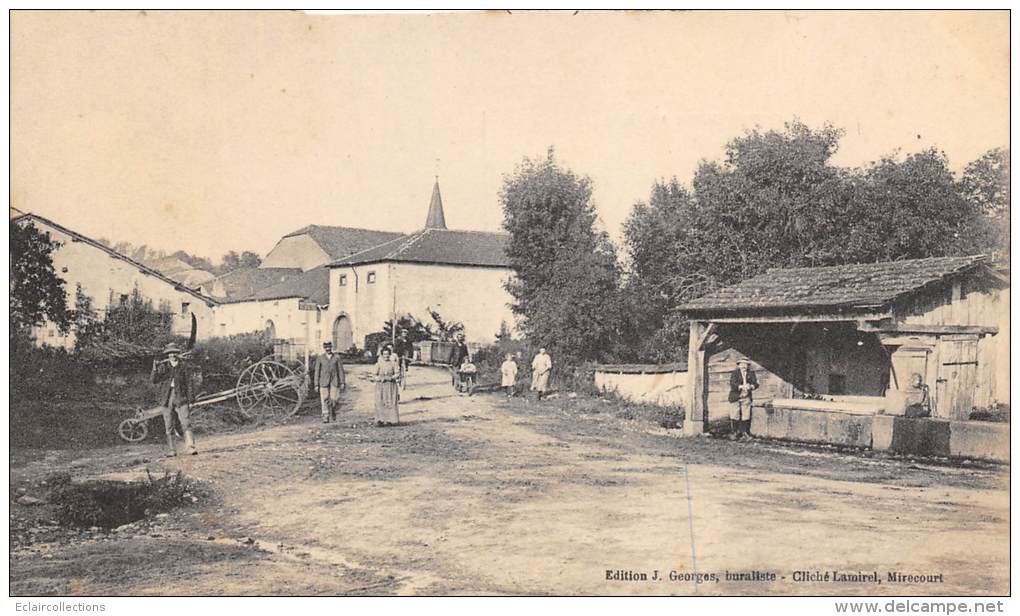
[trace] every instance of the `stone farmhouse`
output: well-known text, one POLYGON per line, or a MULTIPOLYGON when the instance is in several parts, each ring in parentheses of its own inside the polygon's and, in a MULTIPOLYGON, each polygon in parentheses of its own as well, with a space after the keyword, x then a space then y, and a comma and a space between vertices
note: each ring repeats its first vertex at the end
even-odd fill
MULTIPOLYGON (((152 268, 130 258, 99 242, 36 214, 20 213, 12 209, 17 215, 11 220, 17 224, 30 224, 49 235, 56 247, 52 254, 53 264, 57 274, 64 280, 68 308, 74 309, 78 286, 92 300, 93 308, 101 313, 118 302, 127 302, 135 289, 157 308, 161 307, 174 313, 173 330, 175 334, 189 335, 192 313, 196 316, 199 333, 212 331, 215 300, 152 268)), ((32 330, 32 335, 38 345, 73 348, 75 343, 74 331, 63 336, 53 323, 44 323, 32 330)))

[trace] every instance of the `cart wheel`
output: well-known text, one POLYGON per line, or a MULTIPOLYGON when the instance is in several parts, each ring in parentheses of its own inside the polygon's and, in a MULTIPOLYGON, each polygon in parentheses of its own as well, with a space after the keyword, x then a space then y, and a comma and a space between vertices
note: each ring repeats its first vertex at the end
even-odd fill
POLYGON ((263 359, 245 369, 239 377, 237 385, 237 400, 241 411, 245 416, 259 421, 272 417, 279 417, 296 414, 304 400, 304 374, 282 363, 273 360, 263 359))
POLYGON ((123 440, 130 442, 139 442, 145 439, 148 431, 147 426, 147 421, 134 418, 129 418, 122 421, 118 427, 118 433, 123 440))

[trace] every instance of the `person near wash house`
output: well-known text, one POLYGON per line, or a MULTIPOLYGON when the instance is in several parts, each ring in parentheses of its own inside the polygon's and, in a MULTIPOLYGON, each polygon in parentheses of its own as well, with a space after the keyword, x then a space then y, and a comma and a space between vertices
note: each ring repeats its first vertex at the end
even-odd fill
POLYGON ((749 368, 749 362, 745 357, 737 361, 737 368, 730 373, 730 391, 727 399, 732 405, 730 411, 730 439, 750 437, 751 410, 753 399, 752 391, 759 387, 755 373, 749 368))
POLYGON ((190 423, 190 405, 193 399, 192 385, 189 370, 181 358, 182 350, 171 342, 163 350, 164 359, 152 361, 151 382, 155 384, 162 384, 160 388, 160 401, 166 432, 168 455, 176 456, 176 450, 173 431, 174 425, 173 416, 176 411, 184 436, 185 451, 195 456, 197 452, 190 423))
POLYGON ((538 352, 533 359, 532 364, 532 377, 531 390, 536 392, 537 400, 541 400, 548 387, 550 374, 552 369, 552 360, 545 348, 540 348, 538 352))
POLYGON ((382 348, 376 365, 373 380, 375 384, 375 418, 377 426, 394 426, 399 424, 399 394, 398 383, 400 370, 398 360, 393 357, 393 348, 388 344, 382 348))
POLYGON ((340 391, 346 388, 346 381, 344 368, 339 356, 333 352, 332 342, 323 342, 324 352, 316 358, 316 363, 313 375, 313 387, 318 388, 320 399, 322 420, 324 424, 336 420, 336 410, 339 403, 340 391))

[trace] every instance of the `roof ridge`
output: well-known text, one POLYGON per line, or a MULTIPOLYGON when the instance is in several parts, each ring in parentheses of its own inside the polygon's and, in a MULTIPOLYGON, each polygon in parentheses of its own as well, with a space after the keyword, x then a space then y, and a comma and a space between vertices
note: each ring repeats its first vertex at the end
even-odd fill
POLYGON ((988 259, 988 256, 983 254, 978 254, 974 255, 942 256, 927 257, 912 259, 891 260, 859 263, 849 263, 828 265, 812 266, 788 267, 769 267, 762 275, 766 273, 812 270, 878 266, 891 265, 901 265, 907 263, 915 263, 950 260, 965 260, 971 262, 976 262, 988 259))
POLYGON ((403 234, 400 237, 394 238, 345 256, 335 259, 326 265, 331 265, 352 259, 361 254, 367 252, 378 249, 389 244, 405 239, 408 236, 403 234))
POLYGON ((309 233, 313 228, 318 229, 338 229, 358 231, 364 231, 376 233, 394 234, 405 235, 405 233, 398 231, 391 231, 361 227, 355 227, 340 225, 330 225, 310 224, 286 234, 280 237, 289 237, 309 233))
POLYGON ((428 230, 455 233, 467 233, 491 235, 509 236, 509 233, 502 231, 486 231, 482 230, 460 229, 448 229, 432 228, 428 230))
POLYGON ((393 258, 401 253, 406 251, 412 246, 419 241, 429 233, 436 229, 430 228, 426 228, 410 235, 407 242, 399 247, 398 249, 386 255, 385 259, 393 258))

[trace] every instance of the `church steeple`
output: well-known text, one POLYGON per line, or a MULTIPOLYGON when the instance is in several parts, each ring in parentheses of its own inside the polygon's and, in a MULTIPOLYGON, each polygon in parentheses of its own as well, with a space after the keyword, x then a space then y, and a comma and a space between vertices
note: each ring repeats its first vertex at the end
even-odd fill
POLYGON ((447 229, 443 208, 440 190, 438 182, 438 175, 433 188, 427 219, 425 224, 425 228, 447 229))

